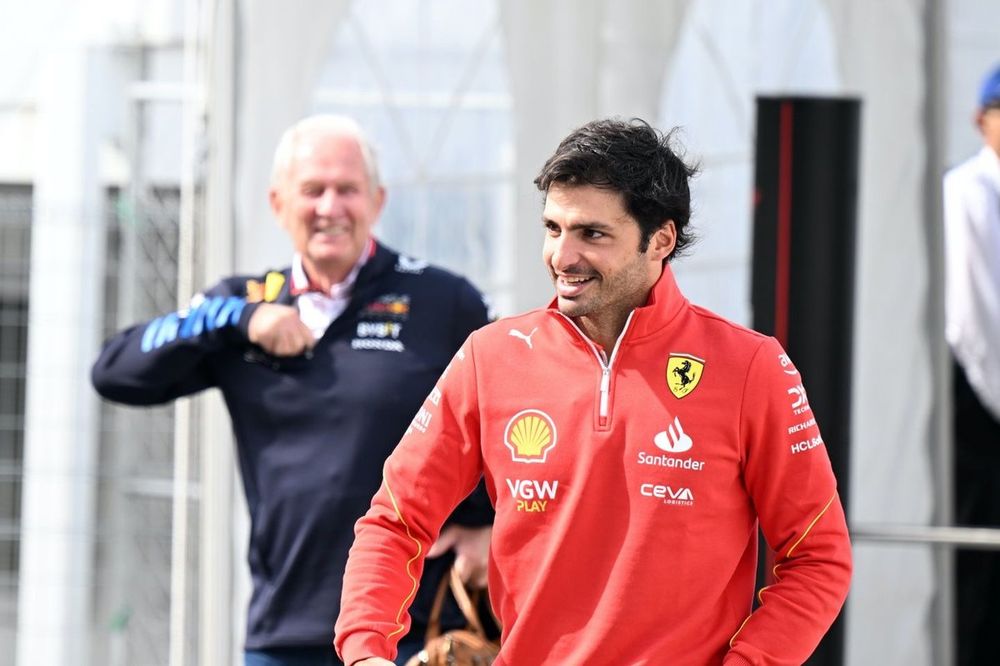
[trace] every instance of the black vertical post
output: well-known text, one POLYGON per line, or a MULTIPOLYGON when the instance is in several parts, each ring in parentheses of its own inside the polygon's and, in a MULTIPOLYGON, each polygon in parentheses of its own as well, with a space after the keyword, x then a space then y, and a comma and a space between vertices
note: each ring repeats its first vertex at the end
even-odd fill
MULTIPOLYGON (((788 97, 762 97, 757 99, 757 122, 754 212, 752 297, 753 328, 778 338, 800 371, 835 472, 842 501, 847 508, 851 410, 851 383, 860 103, 857 99, 788 97)), ((843 618, 838 619, 807 663, 814 666, 840 666, 844 660, 843 618)), ((759 583, 764 585, 769 580, 773 555, 762 549, 759 583)))

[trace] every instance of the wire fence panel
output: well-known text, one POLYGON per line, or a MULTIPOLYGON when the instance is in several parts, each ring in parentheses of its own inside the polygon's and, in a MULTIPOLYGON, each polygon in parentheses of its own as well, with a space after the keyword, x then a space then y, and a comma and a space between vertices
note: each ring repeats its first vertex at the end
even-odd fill
MULTIPOLYGON (((102 402, 101 414, 98 525, 104 526, 97 538, 95 609, 95 663, 117 665, 167 664, 169 644, 174 407, 130 408, 102 402)), ((105 331, 106 335, 176 308, 179 196, 175 189, 152 189, 140 197, 117 191, 109 192, 105 305, 105 331)), ((193 549, 189 547, 188 574, 195 590, 197 570, 193 549)), ((196 618, 197 596, 191 593, 184 601, 191 606, 187 617, 196 618)), ((197 511, 190 512, 191 530, 197 530, 197 511)), ((189 651, 196 655, 196 644, 189 651)))
POLYGON ((30 252, 31 190, 29 186, 0 185, 0 664, 14 664, 20 536, 21 486, 23 455, 28 319, 28 267, 30 252))
MULTIPOLYGON (((169 640, 174 407, 132 408, 101 402, 97 467, 93 578, 87 591, 91 600, 92 654, 81 655, 80 663, 138 666, 168 664, 169 640)), ((24 448, 26 366, 27 362, 32 191, 30 186, 0 185, 0 666, 14 666, 16 657, 21 502, 24 448)), ((154 189, 140 197, 114 189, 107 194, 103 335, 176 308, 177 244, 179 197, 176 189, 154 189)), ((188 549, 189 592, 185 599, 192 628, 197 626, 197 542, 188 549)), ((197 633, 189 630, 188 663, 196 663, 197 633)), ((197 534, 197 507, 192 507, 190 533, 197 534)), ((81 393, 93 390, 88 386, 80 386, 81 393)))

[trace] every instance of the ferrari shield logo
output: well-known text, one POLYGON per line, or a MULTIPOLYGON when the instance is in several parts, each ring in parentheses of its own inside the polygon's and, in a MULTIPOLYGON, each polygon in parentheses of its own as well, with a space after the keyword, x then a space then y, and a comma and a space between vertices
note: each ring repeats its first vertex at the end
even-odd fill
POLYGON ((666 368, 666 382, 669 389, 676 398, 680 399, 685 397, 696 389, 702 377, 705 360, 688 354, 671 353, 666 368))

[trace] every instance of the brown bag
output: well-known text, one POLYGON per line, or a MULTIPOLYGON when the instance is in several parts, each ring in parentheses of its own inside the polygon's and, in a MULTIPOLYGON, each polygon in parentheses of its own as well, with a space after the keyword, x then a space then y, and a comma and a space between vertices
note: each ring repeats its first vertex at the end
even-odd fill
POLYGON ((443 578, 434 600, 429 619, 424 649, 406 661, 406 666, 489 666, 494 662, 499 651, 499 645, 488 640, 477 611, 478 591, 473 592, 474 598, 470 597, 469 593, 456 570, 452 567, 449 575, 443 578), (440 623, 440 614, 446 590, 449 586, 468 624, 466 629, 454 630, 441 634, 440 623))

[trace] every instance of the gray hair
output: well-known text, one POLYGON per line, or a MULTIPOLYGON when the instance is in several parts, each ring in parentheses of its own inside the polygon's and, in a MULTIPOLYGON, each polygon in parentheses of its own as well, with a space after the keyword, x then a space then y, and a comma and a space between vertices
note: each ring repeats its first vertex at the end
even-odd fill
POLYGON ((351 117, 335 114, 317 114, 302 119, 291 126, 283 133, 275 152, 271 175, 271 185, 275 185, 290 169, 300 141, 305 135, 317 133, 352 137, 357 141, 367 172, 370 189, 373 195, 381 186, 375 150, 361 126, 351 117))

